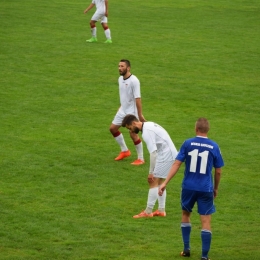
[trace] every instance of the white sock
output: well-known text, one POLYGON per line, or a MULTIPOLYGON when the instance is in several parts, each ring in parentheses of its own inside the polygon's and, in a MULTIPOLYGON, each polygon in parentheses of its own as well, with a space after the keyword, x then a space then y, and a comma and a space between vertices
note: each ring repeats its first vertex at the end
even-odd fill
POLYGON ((126 151, 129 149, 127 147, 123 136, 121 132, 120 135, 116 137, 115 138, 115 139, 119 145, 121 149, 121 151, 126 151))
POLYGON ((137 151, 138 159, 144 160, 143 153, 143 146, 141 141, 139 144, 135 145, 136 151, 137 151))
POLYGON ((109 28, 104 31, 105 33, 105 35, 107 39, 111 39, 111 33, 109 28))
POLYGON ((92 37, 95 37, 96 39, 96 35, 97 29, 98 28, 95 27, 91 28, 92 37))
POLYGON ((166 189, 165 189, 162 195, 163 196, 158 196, 158 210, 162 212, 166 211, 165 210, 166 198, 166 189))
POLYGON ((148 193, 148 197, 147 206, 146 210, 145 210, 148 214, 152 212, 153 209, 155 204, 158 197, 158 187, 153 187, 155 188, 150 188, 148 193))

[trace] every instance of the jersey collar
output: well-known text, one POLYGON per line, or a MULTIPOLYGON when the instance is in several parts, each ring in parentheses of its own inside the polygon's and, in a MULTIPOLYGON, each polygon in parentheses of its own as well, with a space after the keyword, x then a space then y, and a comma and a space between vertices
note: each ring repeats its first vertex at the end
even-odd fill
POLYGON ((123 80, 125 80, 129 79, 132 75, 131 73, 130 76, 126 78, 123 77, 123 80))
POLYGON ((201 136, 197 135, 196 137, 198 137, 208 139, 208 137, 201 136))

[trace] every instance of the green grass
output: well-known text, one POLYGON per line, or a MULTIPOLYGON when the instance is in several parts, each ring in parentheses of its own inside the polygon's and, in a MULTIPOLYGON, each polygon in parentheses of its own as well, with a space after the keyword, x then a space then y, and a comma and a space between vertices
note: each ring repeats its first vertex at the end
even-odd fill
MULTIPOLYGON (((83 11, 90 4, 83 1, 34 1, 2 0, 0 11, 0 148, 0 259, 116 259, 125 260, 180 259, 179 253, 182 249, 179 196, 182 176, 182 170, 169 185, 167 199, 167 218, 160 218, 135 220, 130 217, 145 207, 148 189, 146 179, 148 172, 148 163, 140 167, 133 167, 129 164, 135 157, 119 162, 113 160, 119 150, 108 129, 119 105, 118 88, 118 63, 121 58, 128 58, 132 63, 132 71, 141 81, 143 108, 145 117, 166 127, 178 149, 186 138, 194 136, 194 122, 200 116, 206 116, 211 122, 210 137, 219 143, 225 162, 219 195, 216 201, 217 211, 212 220, 213 238, 210 256, 213 260, 230 260, 259 259, 260 252, 259 245, 259 176, 258 172, 260 113, 260 31, 260 1, 238 0, 207 1, 203 0, 179 1, 162 0, 140 1, 135 0, 109 1, 109 23, 113 40, 113 45, 104 45, 105 38, 101 25, 97 24, 99 41, 95 44, 88 44, 84 41, 90 37, 89 20, 94 10, 84 16, 83 11)), ((192 259, 200 259, 200 222, 195 209, 192 219, 193 229, 191 237, 192 259)), ((126 130, 122 129, 129 147, 135 155, 135 150, 126 130)), ((149 162, 149 155, 145 147, 145 160, 149 162)))

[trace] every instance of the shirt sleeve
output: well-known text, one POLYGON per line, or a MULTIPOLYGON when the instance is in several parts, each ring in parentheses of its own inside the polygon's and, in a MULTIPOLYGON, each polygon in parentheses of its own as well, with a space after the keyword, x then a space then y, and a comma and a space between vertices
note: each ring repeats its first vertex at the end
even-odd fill
POLYGON ((155 138, 152 131, 147 130, 147 132, 146 130, 142 136, 146 144, 148 150, 150 154, 155 151, 157 151, 157 147, 156 145, 155 138))
POLYGON ((220 168, 224 166, 224 162, 220 151, 219 147, 217 147, 216 155, 215 157, 214 164, 214 168, 220 168))
POLYGON ((140 86, 140 82, 137 77, 134 77, 132 82, 132 86, 134 98, 140 98, 141 96, 140 86))
POLYGON ((185 149, 186 145, 186 140, 182 145, 179 152, 178 153, 176 157, 176 160, 178 160, 182 162, 186 161, 185 160, 185 153, 186 147, 185 149))

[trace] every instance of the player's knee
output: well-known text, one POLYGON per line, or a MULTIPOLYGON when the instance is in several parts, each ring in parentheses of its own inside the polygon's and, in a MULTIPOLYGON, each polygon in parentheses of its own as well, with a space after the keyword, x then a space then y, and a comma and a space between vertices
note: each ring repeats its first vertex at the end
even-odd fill
POLYGON ((113 128, 111 125, 109 128, 109 131, 113 134, 114 133, 113 128))
POLYGON ((119 130, 112 125, 109 127, 109 130, 113 136, 116 135, 118 136, 120 134, 119 130))
POLYGON ((108 25, 103 23, 102 24, 104 30, 105 30, 109 29, 108 25))

